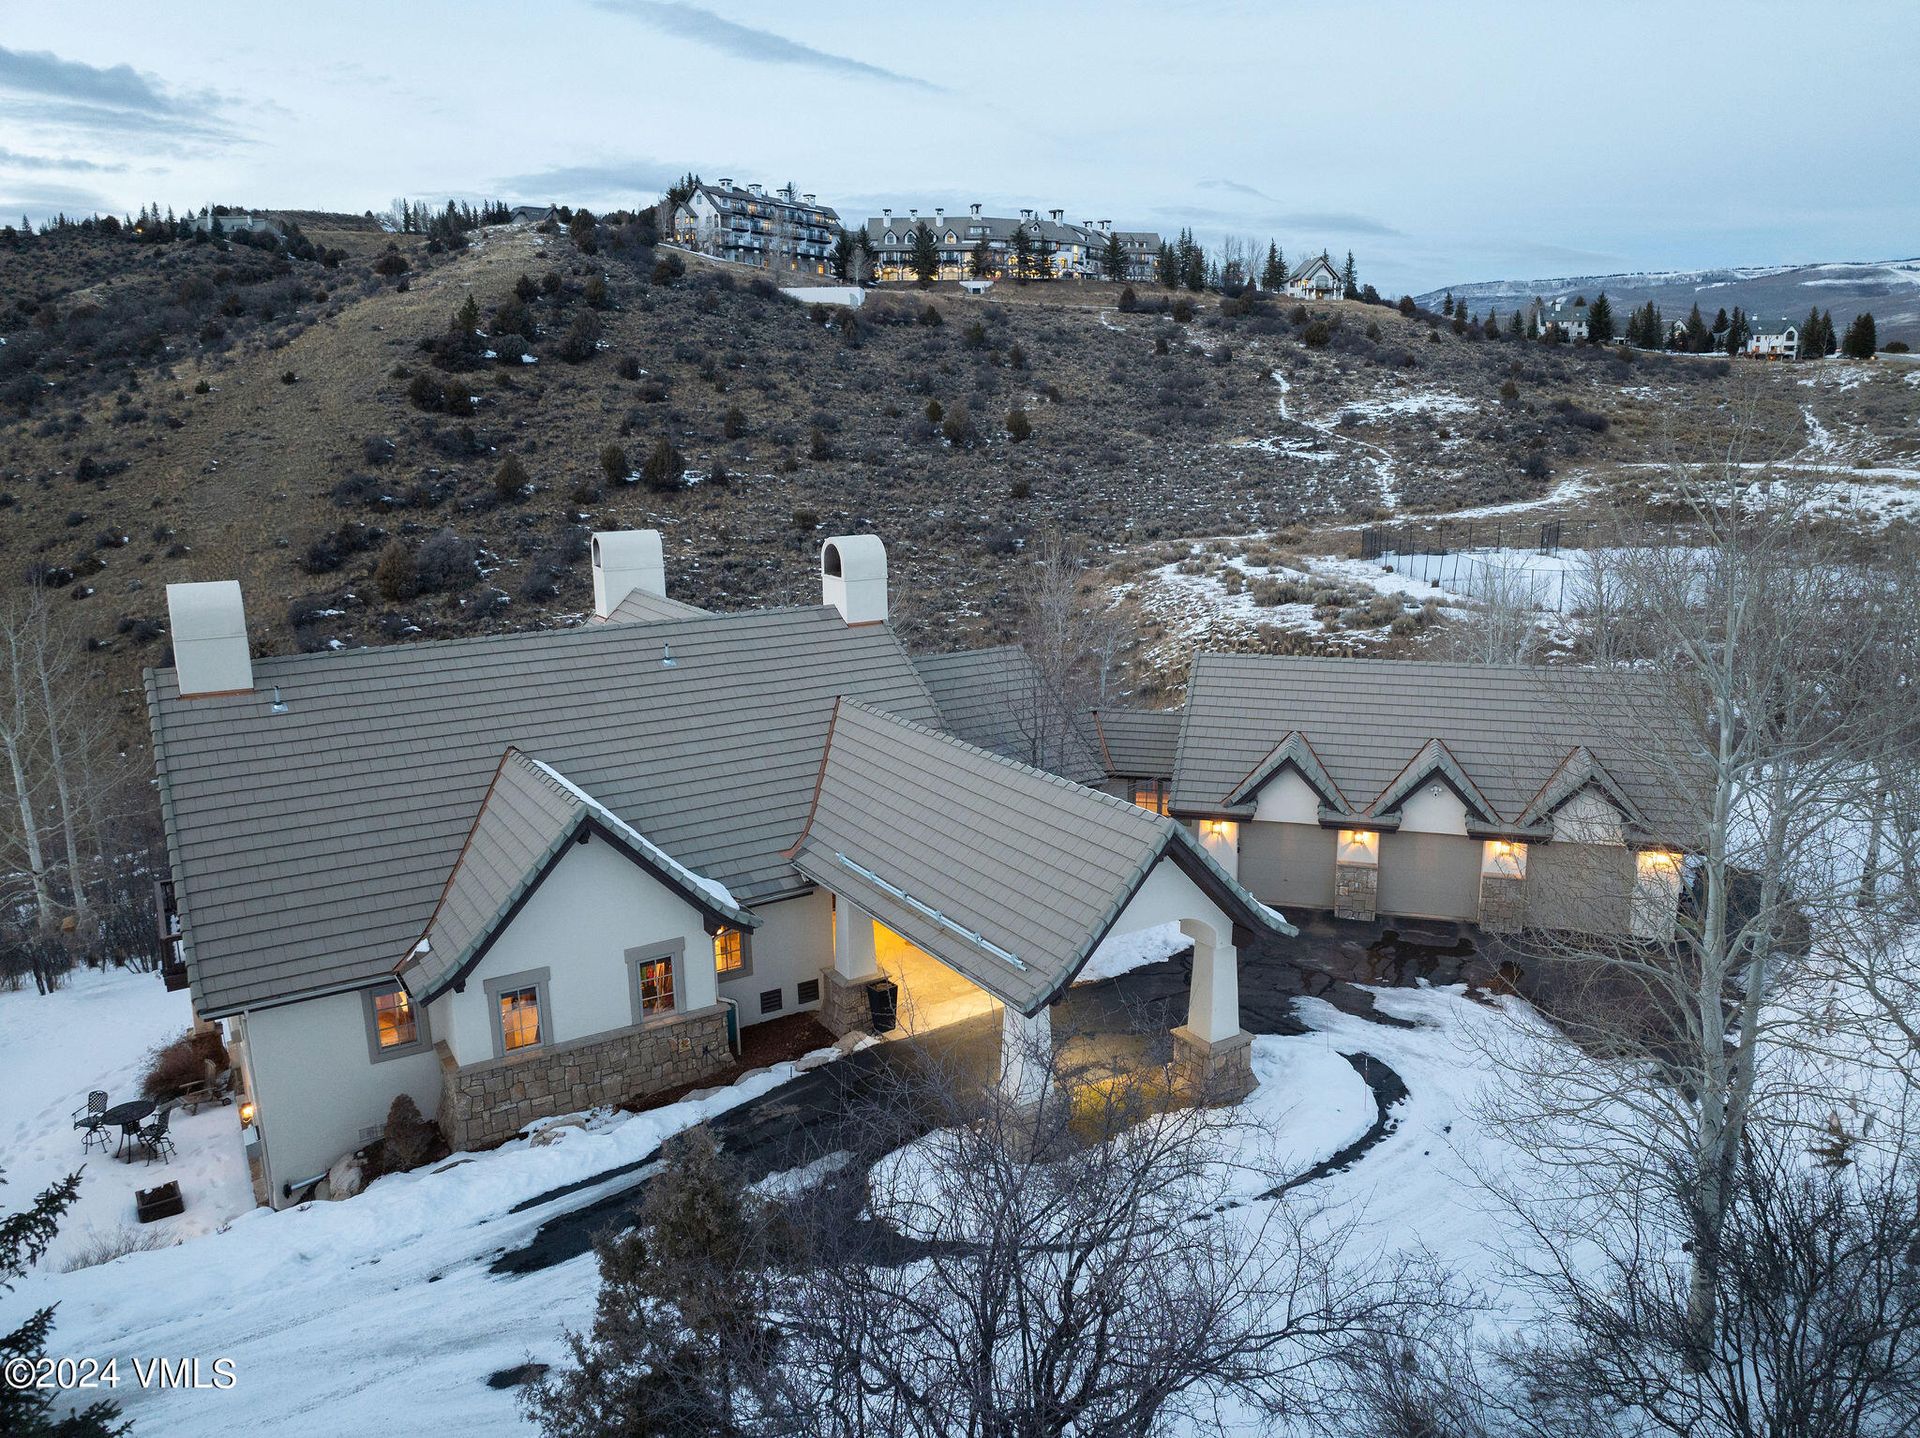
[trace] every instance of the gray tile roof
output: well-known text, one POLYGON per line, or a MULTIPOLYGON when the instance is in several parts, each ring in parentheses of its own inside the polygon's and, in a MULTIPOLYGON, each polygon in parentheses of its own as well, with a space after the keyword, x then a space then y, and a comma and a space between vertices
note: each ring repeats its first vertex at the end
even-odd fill
POLYGON ((1007 1003, 1030 1015, 1071 981, 1163 854, 1183 866, 1238 924, 1286 934, 1292 929, 1227 877, 1182 826, 1135 806, 850 700, 839 705, 806 832, 794 852, 794 865, 1007 1003))
POLYGON ((1353 814, 1386 811, 1413 780, 1431 772, 1495 812, 1493 828, 1518 830, 1551 821, 1535 801, 1547 786, 1592 764, 1633 803, 1644 839, 1683 844, 1692 828, 1685 788, 1689 766, 1675 737, 1663 742, 1653 686, 1617 672, 1377 660, 1202 654, 1195 656, 1170 801, 1175 813, 1246 815, 1258 799, 1248 782, 1294 732, 1301 733, 1353 814), (1646 756, 1663 751, 1670 757, 1656 764, 1646 756))
POLYGON ((550 766, 516 748, 506 750, 423 935, 396 966, 417 1002, 428 1002, 467 974, 565 847, 592 828, 717 922, 752 929, 758 920, 737 906, 726 888, 686 868, 550 766))
POLYGON ((993 648, 914 656, 913 663, 933 698, 946 731, 971 744, 1081 783, 1100 784, 1108 773, 1089 737, 1065 709, 1025 650, 1017 644, 993 648))
POLYGON ((1109 707, 1090 711, 1106 774, 1117 776, 1168 778, 1173 775, 1178 738, 1185 709, 1152 710, 1109 707))
POLYGON ((888 626, 847 627, 834 609, 810 607, 259 659, 253 694, 181 701, 172 669, 148 671, 147 687, 161 797, 196 1004, 207 1015, 368 982, 390 971, 426 928, 506 748, 514 744, 545 760, 670 854, 751 904, 802 887, 781 852, 802 831, 836 697, 849 694, 932 724, 938 714, 888 626), (276 687, 287 712, 270 713, 276 687))
POLYGON ((685 602, 635 589, 617 604, 607 617, 607 622, 649 622, 706 615, 712 612, 685 602))

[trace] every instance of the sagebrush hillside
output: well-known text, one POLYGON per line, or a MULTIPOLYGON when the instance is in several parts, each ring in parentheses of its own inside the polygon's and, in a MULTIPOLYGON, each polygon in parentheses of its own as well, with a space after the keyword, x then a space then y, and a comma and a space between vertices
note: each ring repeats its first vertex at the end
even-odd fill
MULTIPOLYGON (((1494 340, 1394 308, 1142 293, 1129 313, 1111 286, 1001 285, 981 299, 948 288, 877 291, 858 312, 795 303, 755 273, 603 237, 591 255, 565 233, 503 225, 446 254, 358 222, 299 215, 311 259, 217 243, 153 245, 76 229, 0 247, 1 585, 46 581, 66 594, 118 686, 166 656, 163 585, 174 579, 239 578, 260 649, 317 648, 570 621, 590 605, 585 535, 600 528, 660 527, 675 595, 714 607, 818 600, 812 559, 823 534, 873 528, 889 541, 895 611, 912 643, 937 648, 1009 631, 1012 566, 1029 536, 1049 525, 1086 540, 1096 560, 1143 542, 1527 499, 1567 469, 1716 452, 1731 365, 1494 340)), ((1756 402, 1783 455, 1803 447, 1811 424, 1856 436, 1863 451, 1911 441, 1912 386, 1801 386, 1783 368, 1756 402)))

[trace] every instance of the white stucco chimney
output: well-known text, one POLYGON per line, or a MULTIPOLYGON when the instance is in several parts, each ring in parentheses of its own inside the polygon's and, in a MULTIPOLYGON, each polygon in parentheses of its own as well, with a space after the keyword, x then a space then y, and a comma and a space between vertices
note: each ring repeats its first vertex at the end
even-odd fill
POLYGON ((606 620, 620 603, 635 591, 665 598, 666 585, 661 532, 649 530, 599 532, 592 535, 590 545, 596 619, 606 620))
POLYGON ((982 206, 980 202, 973 202, 970 206, 970 215, 976 219, 981 215, 982 206))
POLYGON ((848 625, 885 622, 888 618, 887 565, 884 543, 874 534, 834 536, 823 541, 821 552, 822 603, 838 609, 848 625))
POLYGON ((166 591, 177 678, 181 697, 188 698, 248 692, 254 688, 242 593, 238 581, 223 581, 168 584, 166 591))

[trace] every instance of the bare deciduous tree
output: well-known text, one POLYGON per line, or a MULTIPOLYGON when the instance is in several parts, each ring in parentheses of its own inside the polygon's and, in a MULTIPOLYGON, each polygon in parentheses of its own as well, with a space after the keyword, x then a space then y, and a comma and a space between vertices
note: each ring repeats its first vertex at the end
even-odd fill
MULTIPOLYGON (((1576 1044, 1517 1042, 1501 1058, 1517 1072, 1505 1113, 1536 1153, 1584 1174, 1593 1191, 1637 1203, 1648 1183, 1681 1202, 1690 1256, 1693 1329, 1703 1352, 1715 1325, 1722 1237, 1740 1156, 1756 1117, 1774 1100, 1782 1122, 1808 1078, 1798 1060, 1819 1050, 1834 964, 1871 964, 1890 935, 1854 922, 1865 843, 1883 772, 1910 772, 1920 757, 1920 706, 1912 701, 1916 627, 1913 550, 1890 540, 1867 548, 1830 532, 1807 485, 1731 463, 1709 471, 1675 466, 1666 499, 1686 515, 1693 543, 1653 544, 1622 522, 1614 590, 1639 663, 1589 716, 1650 775, 1678 814, 1687 853, 1687 896, 1670 943, 1538 934, 1528 946, 1552 987, 1547 1008, 1576 1044), (1676 1184, 1648 1154, 1686 1154, 1687 1181, 1676 1184), (1822 936, 1821 964, 1807 963, 1812 935, 1822 936)), ((1648 898, 1630 874, 1629 908, 1648 898)))
POLYGON ((1117 680, 1119 667, 1135 636, 1132 624, 1105 593, 1092 589, 1085 574, 1089 563, 1083 546, 1050 527, 1033 539, 1017 579, 1022 620, 1020 640, 1033 666, 1029 692, 1010 696, 1014 721, 1032 750, 1026 762, 1056 770, 1081 741, 1078 726, 1089 709, 1105 703, 1117 680))

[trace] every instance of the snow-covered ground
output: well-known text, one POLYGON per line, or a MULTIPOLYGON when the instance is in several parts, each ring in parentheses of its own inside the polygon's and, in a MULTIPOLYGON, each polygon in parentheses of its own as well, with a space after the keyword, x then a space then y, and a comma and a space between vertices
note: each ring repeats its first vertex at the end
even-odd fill
POLYGON ((0 994, 0 1158, 6 1186, 0 1193, 0 1210, 15 1211, 46 1186, 79 1169, 83 1174, 79 1197, 43 1265, 62 1268, 88 1249, 128 1232, 149 1243, 176 1243, 211 1231, 254 1206, 234 1107, 210 1105, 194 1115, 177 1108, 169 1122, 178 1153, 168 1163, 122 1162, 96 1148, 86 1153, 70 1117, 93 1089, 105 1089, 111 1104, 137 1098, 150 1051, 181 1036, 193 1021, 186 991, 167 992, 156 973, 76 970, 63 988, 43 997, 30 987, 0 994), (134 1193, 164 1180, 178 1181, 187 1207, 181 1215, 142 1226, 135 1223, 134 1193))
MULTIPOLYGON (((553 1143, 514 1142, 484 1155, 460 1155, 427 1171, 381 1179, 356 1199, 277 1212, 247 1207, 236 1142, 220 1228, 206 1231, 217 1207, 209 1195, 189 1209, 202 1223, 183 1243, 70 1273, 45 1263, 0 1301, 0 1326, 40 1303, 59 1303, 52 1353, 129 1358, 154 1354, 232 1358, 238 1381, 230 1391, 115 1392, 142 1437, 203 1432, 210 1420, 252 1432, 520 1432, 513 1391, 487 1387, 488 1375, 528 1360, 559 1361, 564 1329, 589 1323, 597 1280, 590 1254, 523 1277, 493 1277, 487 1267, 497 1251, 525 1240, 560 1207, 597 1198, 599 1189, 513 1215, 515 1203, 643 1156, 665 1137, 769 1091, 795 1072, 784 1064, 733 1087, 641 1115, 556 1131, 553 1143)), ((1396 1110, 1397 1128, 1350 1171, 1310 1187, 1315 1200, 1360 1223, 1370 1251, 1425 1246, 1484 1274, 1492 1254, 1461 1207, 1474 1202, 1465 1164, 1505 1163, 1472 1128, 1470 1114, 1486 1075, 1472 1031, 1499 1016, 1451 991, 1382 991, 1379 1007, 1417 1025, 1404 1030, 1357 1020, 1315 1000, 1298 1004, 1314 1033, 1257 1039, 1252 1060, 1260 1085, 1244 1107, 1246 1141, 1222 1167, 1222 1196, 1246 1200, 1355 1141, 1375 1120, 1373 1096, 1342 1054, 1365 1050, 1399 1071, 1413 1095, 1396 1110)), ((66 1116, 69 1090, 132 1067, 149 1042, 171 1035, 183 1004, 148 976, 86 977, 64 998, 0 995, 9 1070, 29 1086, 23 1113, 66 1116), (74 1024, 86 1026, 86 1044, 71 1042, 74 1024)), ((53 1171, 52 1130, 43 1116, 9 1139, 11 1178, 53 1171)), ((202 1117, 231 1137, 234 1115, 224 1109, 202 1117)), ((1253 1202, 1228 1221, 1254 1221, 1262 1204, 1253 1202)))

